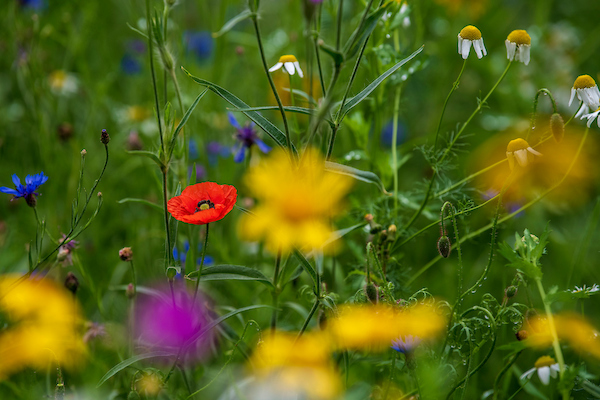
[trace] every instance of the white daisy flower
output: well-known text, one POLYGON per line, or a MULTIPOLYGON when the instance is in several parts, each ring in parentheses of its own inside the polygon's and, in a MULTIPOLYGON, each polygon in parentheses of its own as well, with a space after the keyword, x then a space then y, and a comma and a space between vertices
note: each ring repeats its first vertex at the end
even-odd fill
POLYGON ((505 42, 507 50, 507 58, 511 61, 515 60, 522 62, 526 65, 528 65, 530 60, 530 56, 531 38, 528 33, 524 30, 513 30, 508 36, 505 42))
POLYGON ((520 380, 529 379, 532 377, 533 373, 537 371, 540 380, 544 385, 548 385, 550 381, 550 377, 555 378, 557 377, 560 370, 559 364, 550 356, 541 356, 536 362, 533 368, 527 371, 521 375, 520 380))
POLYGON ((508 159, 511 170, 514 169, 515 159, 516 159, 518 164, 522 167, 524 167, 528 165, 530 154, 534 156, 542 156, 542 154, 533 149, 528 143, 528 142, 521 138, 519 138, 509 142, 507 149, 506 155, 508 159))
POLYGON ((50 74, 48 79, 50 87, 53 92, 57 94, 64 95, 68 96, 74 94, 78 91, 78 81, 76 77, 72 74, 62 70, 56 70, 50 74))
POLYGON ((482 35, 479 29, 472 25, 468 25, 462 29, 458 35, 458 53, 461 54, 463 59, 467 59, 470 52, 471 44, 475 51, 478 58, 480 59, 487 54, 484 44, 483 40, 482 35))
POLYGON ((269 72, 273 72, 283 67, 285 72, 289 73, 290 75, 294 75, 297 70, 299 76, 303 79, 303 73, 301 69, 298 61, 294 55, 285 55, 280 57, 279 61, 274 66, 269 69, 269 72))
POLYGON ((575 289, 570 292, 573 293, 584 293, 588 294, 593 293, 600 291, 600 286, 597 284, 593 284, 593 286, 592 287, 588 287, 584 284, 582 287, 576 286, 575 285, 575 289))
POLYGON ((589 113, 589 109, 596 109, 600 104, 600 91, 594 79, 588 75, 580 75, 575 81, 571 90, 571 94, 569 104, 570 107, 576 95, 579 100, 583 102, 586 107, 586 113, 589 113))
MULTIPOLYGON (((600 118, 597 117, 600 115, 600 106, 595 112, 586 114, 583 114, 580 119, 587 118, 588 120, 587 124, 588 128, 590 127, 594 120, 597 120, 598 125, 600 128, 600 118)), ((583 106, 582 109, 584 108, 583 106)))

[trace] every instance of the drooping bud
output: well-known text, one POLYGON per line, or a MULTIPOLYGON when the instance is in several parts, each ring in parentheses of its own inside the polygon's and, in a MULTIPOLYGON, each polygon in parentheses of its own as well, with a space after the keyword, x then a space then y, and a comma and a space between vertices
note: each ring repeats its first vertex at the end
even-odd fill
POLYGON ((564 136, 564 121, 561 115, 557 113, 553 113, 550 120, 550 128, 556 142, 561 142, 564 136))
POLYGON ((79 284, 78 280, 72 272, 69 272, 67 275, 66 280, 65 278, 64 286, 75 295, 77 290, 78 290, 79 284))
POLYGON ((172 282, 177 274, 180 272, 180 269, 176 267, 171 266, 167 268, 166 274, 169 281, 172 282))
POLYGON ((128 299, 131 299, 135 297, 136 293, 133 283, 129 283, 126 290, 126 295, 128 299))
POLYGON ((442 235, 439 239, 437 243, 437 248, 440 255, 445 258, 448 258, 451 252, 451 244, 450 240, 446 235, 442 235))
POLYGON ((66 122, 64 122, 58 126, 57 131, 58 136, 62 141, 66 141, 73 136, 73 127, 70 123, 66 122))
POLYGON ((365 290, 367 298, 371 303, 376 304, 378 303, 379 298, 379 294, 377 286, 376 286, 371 282, 366 285, 365 290))
POLYGON ((131 247, 125 247, 120 250, 119 251, 119 256, 121 260, 126 261, 131 261, 133 256, 133 253, 131 247))
POLYGON ((101 142, 106 145, 110 142, 110 137, 106 129, 102 129, 101 134, 101 142))
POLYGON ((528 337, 528 332, 525 330, 520 330, 516 333, 516 337, 518 341, 522 341, 527 339, 528 337))

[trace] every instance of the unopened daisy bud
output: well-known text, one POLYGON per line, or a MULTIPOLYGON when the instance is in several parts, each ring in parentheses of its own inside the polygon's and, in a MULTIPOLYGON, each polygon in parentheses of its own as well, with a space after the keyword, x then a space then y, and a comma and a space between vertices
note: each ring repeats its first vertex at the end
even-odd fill
POLYGON ((483 41, 482 35, 479 29, 472 25, 468 25, 462 29, 458 35, 458 53, 461 54, 463 59, 467 59, 468 55, 469 55, 471 46, 473 46, 477 56, 480 59, 487 54, 483 41))
POLYGON ((80 153, 82 157, 84 157, 88 154, 87 153, 86 149, 82 149, 80 153))
POLYGON ((445 258, 448 258, 451 252, 451 242, 449 238, 444 235, 439 238, 439 239, 437 243, 437 248, 440 255, 445 258))
POLYGON ((65 278, 64 286, 75 295, 77 290, 79 286, 79 284, 78 280, 72 272, 69 272, 67 275, 66 280, 65 278))
POLYGON ((101 198, 103 195, 101 194, 103 193, 99 191, 97 194, 97 197, 101 198))
POLYGON ((525 330, 519 330, 515 335, 518 341, 522 341, 527 339, 529 335, 527 331, 525 330))
POLYGON ((106 145, 110 142, 110 137, 106 129, 102 129, 101 134, 101 142, 106 145))
POLYGON ((126 289, 126 297, 129 299, 131 299, 135 297, 136 292, 133 283, 129 283, 126 289))
POLYGON ((370 232, 371 234, 375 234, 380 233, 383 229, 382 225, 381 225, 377 223, 372 223, 371 226, 370 232))
POLYGON ((120 250, 119 251, 119 256, 121 260, 126 261, 131 261, 133 256, 133 253, 131 247, 125 247, 120 250))
POLYGON ((377 304, 379 299, 379 292, 377 286, 371 282, 366 285, 365 290, 366 295, 368 300, 373 304, 377 304))
POLYGON ((529 146, 528 142, 521 138, 519 138, 514 140, 510 141, 507 147, 506 155, 508 159, 510 168, 512 170, 515 164, 515 159, 520 166, 523 167, 527 166, 529 162, 529 158, 532 158, 533 155, 538 156, 542 156, 542 154, 538 152, 529 146))
POLYGON ((508 299, 512 298, 517 294, 518 290, 518 289, 516 286, 512 285, 505 289, 505 294, 508 299))
POLYGON ((600 103, 600 91, 594 79, 589 75, 580 75, 575 81, 571 90, 569 105, 570 106, 576 95, 578 99, 584 103, 585 109, 584 111, 580 110, 576 116, 577 118, 581 112, 581 114, 588 113, 590 109, 596 109, 600 103))
POLYGON ((564 136, 564 121, 561 115, 557 113, 553 113, 550 120, 550 128, 556 142, 561 142, 564 136))
POLYGON ((522 62, 526 65, 528 65, 530 60, 530 56, 531 38, 528 33, 524 30, 513 30, 508 36, 505 42, 507 50, 507 58, 511 61, 515 60, 522 62))

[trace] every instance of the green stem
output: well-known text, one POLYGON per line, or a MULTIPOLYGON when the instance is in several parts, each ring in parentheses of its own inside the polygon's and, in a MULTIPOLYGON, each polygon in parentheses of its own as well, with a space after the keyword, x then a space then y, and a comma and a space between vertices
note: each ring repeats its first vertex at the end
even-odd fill
POLYGON ((266 59, 261 36, 257 13, 253 13, 251 18, 254 26, 258 44, 259 50, 261 57, 262 65, 277 103, 283 120, 284 126, 287 142, 287 146, 291 157, 293 153, 292 145, 288 123, 283 104, 277 90, 269 71, 269 68, 266 59))
POLYGON ((400 103, 401 89, 402 88, 398 87, 395 94, 393 121, 392 150, 392 157, 393 179, 394 203, 394 219, 397 218, 398 208, 398 171, 397 148, 397 144, 398 124, 400 103))
POLYGON ((208 243, 209 233, 209 223, 207 223, 206 226, 205 238, 204 243, 202 250, 200 266, 197 270, 198 271, 196 283, 192 305, 193 306, 197 297, 202 272, 208 243))
POLYGON ((317 310, 320 304, 320 298, 316 297, 313 305, 298 335, 296 340, 300 338, 303 334, 308 326, 309 323, 312 318, 317 310))
POLYGON ((383 400, 387 400, 392 382, 394 374, 396 361, 397 359, 397 353, 398 352, 394 351, 392 357, 392 361, 390 369, 390 372, 387 385, 384 393, 383 400))
POLYGON ((506 364, 497 376, 494 382, 493 391, 493 400, 498 400, 500 397, 500 382, 505 373, 508 371, 517 360, 522 353, 524 351, 522 350, 512 356, 512 357, 506 364))
POLYGON ((434 151, 437 147, 437 144, 440 130, 444 115, 450 98, 453 93, 458 87, 463 73, 465 69, 467 63, 467 59, 465 59, 461 69, 458 76, 453 84, 453 85, 447 96, 443 105, 442 111, 439 119, 436 131, 434 145, 434 151))
POLYGON ((168 167, 161 168, 163 180, 163 210, 165 225, 166 236, 165 253, 165 271, 168 267, 171 259, 171 244, 169 220, 169 214, 167 205, 168 203, 168 183, 167 181, 168 167))
POLYGON ((162 153, 165 154, 165 150, 161 119, 160 112, 160 107, 157 87, 156 76, 154 66, 154 52, 153 48, 154 46, 152 38, 153 37, 151 29, 152 25, 152 18, 150 12, 150 0, 146 0, 146 15, 147 31, 149 51, 148 50, 149 57, 152 80, 154 93, 156 113, 157 113, 157 121, 161 146, 162 153))
POLYGON ((533 105, 533 110, 529 129, 524 140, 528 141, 531 133, 534 128, 538 104, 539 102, 539 97, 542 93, 548 96, 551 101, 553 109, 553 113, 558 113, 556 102, 553 96, 549 90, 544 88, 538 90, 534 98, 533 105))
POLYGON ((276 328, 277 320, 277 313, 279 290, 278 282, 281 262, 282 254, 281 248, 277 254, 276 258, 274 274, 273 279, 273 286, 274 288, 272 292, 273 304, 273 311, 271 321, 271 331, 274 332, 276 328))
POLYGON ((345 0, 339 0, 337 18, 336 40, 336 50, 338 50, 339 52, 341 40, 341 34, 343 15, 343 1, 345 0))

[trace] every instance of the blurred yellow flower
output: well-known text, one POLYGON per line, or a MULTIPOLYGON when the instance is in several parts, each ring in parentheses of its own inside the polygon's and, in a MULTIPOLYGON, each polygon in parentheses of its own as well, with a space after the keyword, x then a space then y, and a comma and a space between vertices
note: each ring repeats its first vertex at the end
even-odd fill
POLYGON ((126 111, 127 119, 132 122, 141 122, 145 120, 150 117, 150 112, 145 108, 141 106, 135 105, 131 106, 129 106, 126 111))
POLYGON ((350 188, 352 182, 350 177, 326 171, 324 160, 317 151, 308 149, 299 161, 292 161, 287 153, 282 150, 273 151, 271 155, 249 170, 245 178, 245 183, 252 195, 258 199, 259 203, 252 211, 253 215, 242 215, 239 227, 240 236, 244 239, 254 241, 264 239, 269 250, 274 253, 280 250, 286 254, 295 247, 312 249, 321 247, 330 239, 333 233, 328 219, 340 212, 343 199, 350 188))
MULTIPOLYGON (((576 351, 582 354, 588 354, 600 359, 600 333, 588 322, 583 318, 575 314, 566 313, 555 315, 553 317, 557 335, 560 341, 566 341, 576 351)), ((533 319, 529 322, 528 337, 525 343, 533 347, 540 348, 544 348, 549 347, 552 343, 552 337, 548 321, 545 317, 539 317, 533 319)))
POLYGON ((525 167, 529 164, 529 159, 534 158, 531 156, 542 156, 542 154, 538 152, 531 147, 528 142, 521 138, 516 139, 512 140, 508 143, 506 154, 511 170, 515 167, 515 158, 520 167, 525 167))
POLYGON ((78 88, 78 82, 77 78, 73 75, 63 70, 56 70, 50 74, 48 79, 51 90, 57 94, 68 95, 72 94, 77 92, 78 88))
POLYGON ((309 332, 297 339, 297 335, 281 332, 275 332, 257 346, 250 363, 255 369, 255 373, 260 380, 269 384, 265 386, 272 395, 279 393, 298 393, 301 398, 318 399, 332 399, 340 392, 339 374, 334 370, 331 358, 331 348, 326 335, 321 332, 309 332))
POLYGON ((447 320, 431 306, 422 304, 401 309, 381 304, 382 305, 360 305, 348 306, 341 308, 338 316, 329 320, 328 329, 336 346, 343 348, 380 350, 392 347, 392 341, 400 337, 406 337, 410 335, 421 340, 434 337, 445 329, 447 320))
POLYGON ((67 368, 80 364, 85 353, 85 347, 78 329, 81 320, 79 307, 65 289, 55 286, 52 282, 42 279, 27 279, 14 275, 0 276, 0 319, 2 328, 0 334, 0 379, 5 379, 11 374, 27 367, 44 369, 57 363, 67 368))
POLYGON ((148 396, 156 396, 161 391, 162 387, 162 380, 160 376, 155 373, 150 372, 148 373, 144 373, 141 379, 137 382, 137 386, 138 390, 148 396))

